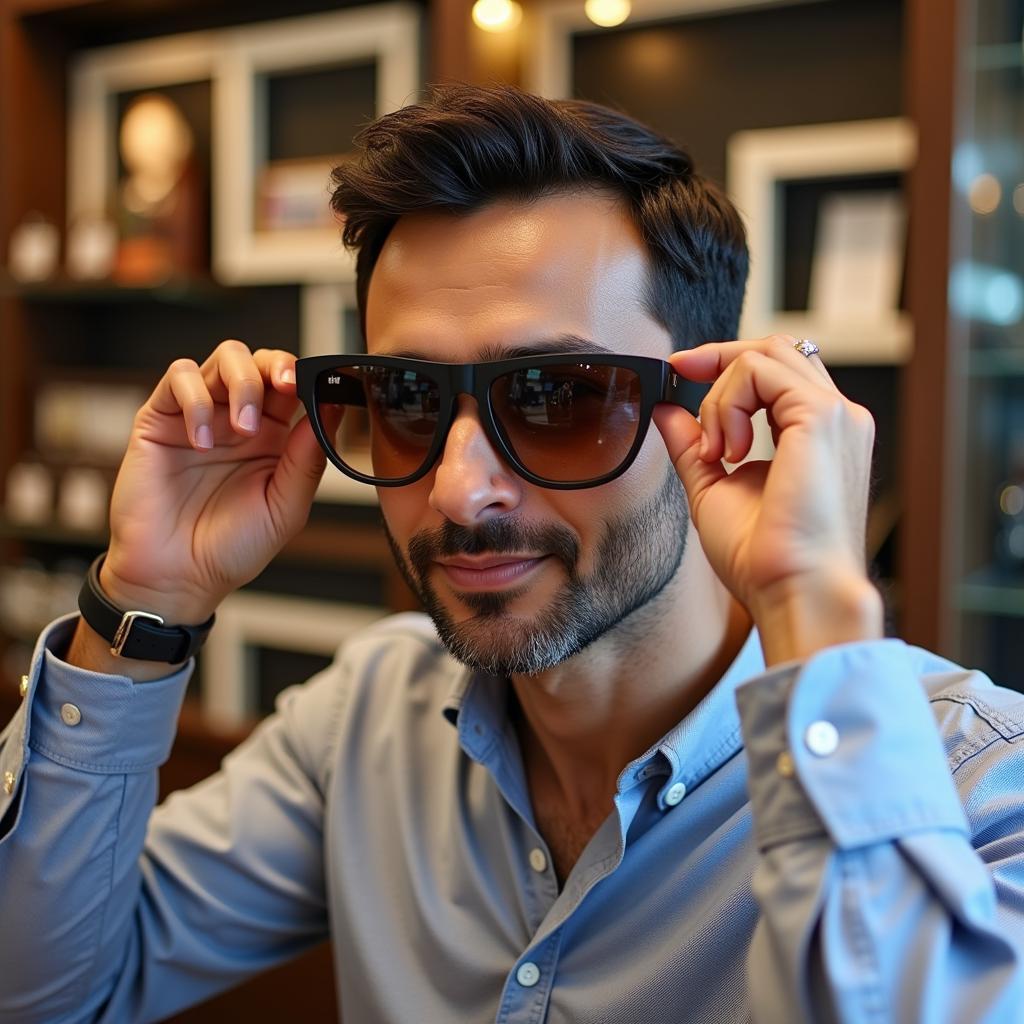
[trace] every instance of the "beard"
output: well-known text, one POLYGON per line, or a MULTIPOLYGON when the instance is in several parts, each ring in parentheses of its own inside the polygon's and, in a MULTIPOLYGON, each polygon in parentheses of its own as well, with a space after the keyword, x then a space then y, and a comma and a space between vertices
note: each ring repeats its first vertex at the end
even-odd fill
POLYGON ((470 529, 447 520, 439 529, 418 531, 410 540, 406 558, 384 521, 386 535, 400 572, 433 621, 443 645, 454 657, 472 668, 498 676, 536 675, 572 657, 653 601, 674 577, 684 557, 689 514, 685 491, 671 466, 662 487, 650 499, 609 520, 599 541, 593 570, 584 575, 579 570, 579 541, 575 533, 561 524, 528 524, 509 516, 497 517, 470 529), (456 622, 428 578, 432 564, 436 558, 461 554, 512 554, 526 551, 547 553, 561 561, 568 580, 552 601, 531 616, 511 613, 512 602, 526 594, 530 585, 495 592, 457 593, 458 600, 473 613, 467 620, 456 622))

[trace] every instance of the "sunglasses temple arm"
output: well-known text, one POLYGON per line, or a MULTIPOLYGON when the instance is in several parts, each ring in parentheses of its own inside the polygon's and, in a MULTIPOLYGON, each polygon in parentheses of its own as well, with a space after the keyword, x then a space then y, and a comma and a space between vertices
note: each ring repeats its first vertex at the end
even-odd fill
POLYGON ((665 402, 683 407, 694 416, 698 415, 700 404, 710 388, 710 384, 691 381, 675 372, 667 362, 663 367, 661 395, 658 402, 665 402))

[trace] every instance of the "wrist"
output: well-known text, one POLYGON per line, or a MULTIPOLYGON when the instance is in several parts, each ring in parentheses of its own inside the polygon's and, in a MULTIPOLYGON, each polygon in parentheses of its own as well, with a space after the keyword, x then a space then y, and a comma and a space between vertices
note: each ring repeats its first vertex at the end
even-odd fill
POLYGON ((215 623, 212 612, 202 623, 194 624, 188 622, 196 605, 179 603, 173 604, 161 599, 160 591, 120 587, 117 575, 111 571, 107 584, 114 592, 113 597, 105 588, 100 575, 105 564, 106 554, 102 554, 92 563, 80 590, 78 604, 84 621, 94 633, 109 643, 109 653, 119 658, 175 664, 184 663, 199 650, 215 623), (174 614, 186 621, 170 622, 166 619, 174 614))
POLYGON ((848 573, 785 581, 759 595, 756 608, 751 610, 761 641, 767 667, 798 659, 806 659, 818 651, 837 644, 884 638, 884 606, 880 593, 863 574, 848 573))
POLYGON ((63 659, 71 665, 101 674, 127 676, 137 682, 145 682, 163 678, 180 669, 182 663, 176 664, 133 659, 111 654, 109 640, 99 635, 81 616, 63 659))
POLYGON ((99 581, 104 593, 112 603, 124 611, 131 610, 143 611, 160 616, 166 626, 185 625, 197 625, 206 621, 216 610, 217 602, 193 598, 183 593, 170 593, 165 590, 126 582, 111 565, 109 554, 99 568, 99 581))

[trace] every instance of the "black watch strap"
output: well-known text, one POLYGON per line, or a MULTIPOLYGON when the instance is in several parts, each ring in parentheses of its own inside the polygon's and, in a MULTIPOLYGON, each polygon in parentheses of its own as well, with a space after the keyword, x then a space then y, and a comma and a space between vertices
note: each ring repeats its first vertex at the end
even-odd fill
POLYGON ((124 610, 117 607, 104 592, 100 584, 99 571, 105 557, 105 552, 93 562, 80 591, 78 601, 81 614, 90 627, 109 642, 112 654, 132 659, 165 662, 172 664, 185 662, 196 653, 205 640, 216 619, 213 614, 204 624, 196 626, 166 626, 158 615, 138 610, 124 610))

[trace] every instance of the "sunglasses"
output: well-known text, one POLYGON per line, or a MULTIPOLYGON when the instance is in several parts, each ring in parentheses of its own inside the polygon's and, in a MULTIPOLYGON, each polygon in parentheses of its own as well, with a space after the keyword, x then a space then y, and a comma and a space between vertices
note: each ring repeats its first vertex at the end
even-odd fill
POLYGON ((354 480, 391 488, 414 483, 430 471, 439 457, 456 414, 459 394, 473 396, 485 435, 511 468, 530 483, 552 489, 578 489, 601 485, 623 474, 633 462, 646 436, 654 406, 660 402, 683 406, 695 416, 709 385, 685 380, 664 359, 614 354, 549 354, 478 363, 446 363, 366 354, 305 357, 296 362, 297 394, 305 407, 316 436, 331 463, 354 480), (353 417, 365 425, 369 441, 369 465, 341 437, 343 421, 350 433, 353 417))

